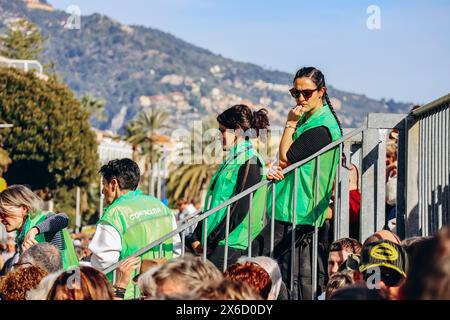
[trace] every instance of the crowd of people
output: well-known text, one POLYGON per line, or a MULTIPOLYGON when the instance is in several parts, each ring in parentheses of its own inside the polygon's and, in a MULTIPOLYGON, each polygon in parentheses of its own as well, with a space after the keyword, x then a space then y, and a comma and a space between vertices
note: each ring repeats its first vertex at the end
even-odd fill
MULTIPOLYGON (((81 266, 77 268, 64 270, 60 250, 53 244, 43 242, 34 245, 25 252, 9 272, 0 279, 0 291, 2 300, 124 300, 130 280, 140 294, 134 298, 145 300, 291 300, 293 295, 286 286, 277 261, 267 256, 249 257, 242 257, 223 272, 209 260, 190 254, 169 259, 141 260, 135 257, 125 259, 117 271, 114 285, 100 270, 90 266, 81 266), (132 273, 137 265, 139 272, 134 277, 132 273)), ((419 299, 450 300, 450 228, 446 227, 431 237, 415 237, 401 241, 392 231, 382 230, 368 237, 363 244, 352 238, 339 239, 330 245, 328 256, 327 281, 325 289, 317 299, 322 300, 415 300, 419 299)))
MULTIPOLYGON (((323 73, 314 67, 297 70, 290 93, 297 105, 289 111, 279 148, 278 163, 266 163, 253 145, 251 139, 258 139, 260 131, 270 128, 267 109, 252 111, 247 105, 235 105, 218 115, 217 120, 226 157, 211 179, 202 212, 198 201, 180 200, 177 204, 180 213, 176 216, 156 197, 144 194, 138 188, 141 177, 139 166, 131 159, 113 159, 99 169, 107 205, 91 238, 79 234, 74 240, 67 230, 69 219, 64 213, 47 213, 42 210, 42 200, 24 185, 11 185, 0 193, 0 218, 7 231, 17 233, 16 240, 9 239, 2 253, 3 266, 0 287, 1 298, 5 300, 41 299, 56 300, 169 299, 297 300, 318 299, 450 299, 450 229, 444 229, 432 237, 401 240, 388 226, 366 239, 359 239, 360 184, 358 168, 353 164, 346 166, 350 173, 349 237, 331 243, 334 206, 333 198, 336 169, 340 161, 347 162, 340 156, 339 148, 333 148, 285 175, 282 170, 307 158, 343 136, 341 125, 331 105, 323 73), (217 207, 238 194, 268 179, 275 183, 262 186, 252 193, 212 213, 209 217, 189 226, 181 236, 175 230, 203 212, 217 207), (319 228, 318 255, 313 254, 315 225, 319 228), (136 252, 168 234, 163 242, 143 252, 136 252), (268 218, 274 216, 273 234, 268 218), (317 279, 313 279, 315 265, 317 264, 317 279)), ((392 183, 396 175, 396 154, 388 153, 386 183, 392 183)), ((395 216, 395 206, 389 197, 387 221, 395 216)))

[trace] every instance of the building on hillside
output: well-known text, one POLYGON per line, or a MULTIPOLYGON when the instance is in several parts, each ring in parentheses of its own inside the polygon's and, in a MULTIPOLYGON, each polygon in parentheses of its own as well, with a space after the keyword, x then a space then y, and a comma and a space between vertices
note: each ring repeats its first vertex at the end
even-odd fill
POLYGON ((24 1, 29 9, 33 9, 49 11, 51 12, 55 10, 54 9, 53 6, 47 3, 42 2, 39 0, 24 0, 24 1))

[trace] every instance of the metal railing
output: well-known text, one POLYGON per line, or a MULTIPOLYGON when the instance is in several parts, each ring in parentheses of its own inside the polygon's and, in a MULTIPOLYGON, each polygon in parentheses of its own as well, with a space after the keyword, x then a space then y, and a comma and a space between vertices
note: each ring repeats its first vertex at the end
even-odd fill
MULTIPOLYGON (((203 258, 207 259, 207 218, 213 214, 223 209, 227 209, 226 218, 225 249, 224 252, 224 271, 227 265, 230 219, 230 207, 236 202, 247 196, 250 196, 250 203, 255 192, 263 187, 272 186, 272 199, 275 200, 276 188, 276 183, 269 180, 264 180, 257 184, 234 196, 220 205, 210 209, 211 198, 208 199, 208 210, 201 214, 169 233, 137 251, 131 256, 138 257, 158 246, 161 252, 163 242, 181 233, 182 245, 182 250, 181 255, 184 255, 185 235, 187 229, 199 222, 203 221, 203 231, 204 236, 203 243, 203 258)), ((328 145, 309 157, 299 162, 293 164, 283 170, 283 175, 294 171, 294 190, 297 190, 297 172, 298 168, 312 160, 319 160, 321 155, 328 151, 338 147, 340 151, 340 159, 341 157, 343 148, 340 146, 363 132, 365 128, 359 128, 345 135, 340 139, 328 145)), ((317 206, 319 200, 317 196, 317 192, 320 166, 316 166, 315 179, 316 192, 315 201, 316 222, 314 227, 313 244, 313 261, 317 261, 318 253, 318 228, 317 221, 318 217, 317 206)), ((293 271, 295 266, 296 216, 297 215, 293 214, 291 248, 291 265, 293 271)), ((273 213, 270 220, 270 255, 273 256, 274 248, 274 234, 275 216, 273 213)), ((317 263, 314 263, 312 272, 313 300, 316 296, 317 280, 317 263)), ((252 244, 253 240, 251 235, 252 231, 250 226, 248 240, 248 256, 252 256, 252 244)), ((105 273, 111 272, 118 268, 121 262, 121 260, 102 271, 105 273)), ((293 199, 294 208, 296 208, 297 198, 297 194, 294 192, 293 199)), ((251 225, 252 210, 252 206, 250 205, 249 212, 249 225, 251 225)), ((293 280, 294 274, 291 273, 290 289, 292 290, 294 284, 293 280)), ((275 201, 272 201, 272 213, 275 212, 275 201)), ((342 171, 340 162, 339 160, 338 171, 342 171)), ((341 233, 348 234, 348 230, 341 233)), ((345 194, 345 189, 340 191, 345 194)))
POLYGON ((401 155, 405 164, 405 190, 399 190, 404 199, 405 206, 401 208, 405 218, 405 236, 428 236, 433 234, 443 226, 450 223, 450 114, 450 93, 428 104, 414 108, 406 119, 406 127, 404 149, 401 155))
MULTIPOLYGON (((336 171, 335 184, 335 208, 333 216, 334 228, 334 240, 349 236, 349 199, 350 163, 355 163, 359 167, 361 199, 359 239, 363 240, 386 225, 385 198, 386 170, 386 142, 388 133, 396 128, 399 132, 396 233, 402 238, 420 234, 426 235, 435 231, 441 226, 450 222, 449 184, 450 178, 449 164, 450 138, 449 134, 450 114, 449 108, 450 94, 428 105, 413 110, 411 114, 369 114, 365 125, 346 134, 340 139, 323 148, 311 156, 284 169, 283 174, 294 172, 294 190, 297 190, 297 170, 303 165, 314 159, 318 160, 323 153, 339 147, 339 160, 345 155, 345 166, 340 160, 336 171)), ((230 223, 230 207, 237 201, 249 195, 250 203, 255 192, 263 187, 271 187, 271 194, 267 193, 267 197, 272 197, 272 212, 270 222, 270 257, 274 251, 276 182, 265 180, 234 196, 217 207, 210 208, 211 198, 208 199, 207 210, 171 232, 134 253, 133 256, 140 256, 158 246, 161 254, 163 242, 181 233, 182 245, 181 255, 185 255, 186 230, 203 220, 203 258, 207 259, 207 218, 218 211, 226 209, 226 226, 224 258, 224 270, 227 266, 230 223)), ((315 167, 315 221, 313 237, 312 268, 312 299, 316 299, 318 272, 318 252, 319 240, 317 220, 318 216, 318 190, 319 165, 315 167)), ((292 228, 290 289, 293 290, 294 283, 296 228, 296 215, 293 214, 292 228)), ((250 226, 248 240, 248 256, 252 255, 252 239, 250 226)), ((120 261, 102 271, 108 273, 118 268, 120 261)), ((297 192, 292 197, 294 209, 297 203, 297 192)), ((249 213, 250 225, 253 209, 250 205, 249 213)))
POLYGON ((43 74, 43 67, 41 63, 39 61, 35 60, 27 60, 11 59, 4 57, 0 56, 0 65, 3 65, 9 67, 13 67, 24 70, 26 72, 30 71, 31 70, 36 70, 39 74, 43 74))

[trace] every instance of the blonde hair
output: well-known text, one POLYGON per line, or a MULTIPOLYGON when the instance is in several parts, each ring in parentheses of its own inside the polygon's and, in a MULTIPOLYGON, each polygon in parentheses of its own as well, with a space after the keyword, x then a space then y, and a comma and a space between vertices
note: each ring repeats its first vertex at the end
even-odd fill
POLYGON ((11 185, 0 193, 0 213, 6 213, 5 206, 13 206, 17 207, 24 206, 28 209, 28 214, 34 214, 42 210, 43 202, 41 198, 34 193, 30 189, 23 185, 11 185))
POLYGON ((263 300, 261 296, 247 283, 226 278, 221 281, 212 282, 203 286, 200 290, 196 290, 195 300, 263 300))
POLYGON ((183 257, 178 257, 173 259, 162 265, 153 267, 144 273, 138 280, 138 284, 144 296, 151 299, 157 299, 161 298, 161 294, 158 291, 158 287, 160 287, 168 280, 174 281, 185 289, 186 292, 192 292, 197 286, 201 286, 211 281, 222 280, 223 276, 222 274, 213 263, 208 260, 203 261, 202 257, 199 257, 187 254, 183 257))

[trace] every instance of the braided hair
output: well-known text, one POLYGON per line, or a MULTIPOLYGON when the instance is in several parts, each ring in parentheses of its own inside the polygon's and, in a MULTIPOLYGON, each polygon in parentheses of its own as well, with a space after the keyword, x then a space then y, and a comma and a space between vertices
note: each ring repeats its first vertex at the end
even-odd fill
MULTIPOLYGON (((325 78, 322 72, 318 69, 314 67, 306 67, 299 69, 296 73, 294 79, 294 83, 297 78, 307 77, 309 78, 317 85, 318 89, 320 89, 326 86, 325 82, 325 78)), ((340 120, 335 112, 334 108, 333 108, 329 97, 327 91, 324 92, 323 98, 328 105, 330 109, 338 124, 341 134, 343 136, 343 132, 340 120)))

